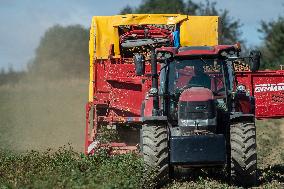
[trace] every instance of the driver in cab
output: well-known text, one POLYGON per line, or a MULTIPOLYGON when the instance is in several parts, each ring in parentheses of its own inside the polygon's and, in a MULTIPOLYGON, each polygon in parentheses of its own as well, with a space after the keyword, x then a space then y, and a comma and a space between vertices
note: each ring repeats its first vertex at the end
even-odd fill
POLYGON ((188 84, 189 87, 202 87, 206 88, 211 89, 211 81, 210 76, 208 76, 205 72, 204 74, 204 69, 202 65, 200 63, 199 65, 195 65, 194 68, 194 75, 191 79, 188 84))

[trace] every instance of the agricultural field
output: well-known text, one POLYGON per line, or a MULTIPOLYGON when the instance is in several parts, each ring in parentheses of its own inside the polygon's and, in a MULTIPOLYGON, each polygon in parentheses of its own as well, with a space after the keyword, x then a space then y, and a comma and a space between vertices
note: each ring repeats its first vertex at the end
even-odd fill
MULTIPOLYGON (((0 112, 1 116, 0 139, 0 188, 143 188, 152 188, 154 184, 153 180, 154 174, 145 170, 141 159, 138 155, 130 154, 115 156, 110 156, 104 151, 93 157, 88 157, 82 154, 84 138, 84 104, 87 100, 87 89, 88 81, 83 79, 75 79, 55 81, 46 81, 42 79, 32 80, 28 78, 17 84, 0 86, 0 112)), ((257 121, 258 166, 259 170, 259 179, 260 188, 284 188, 284 120, 257 121)), ((173 180, 163 188, 237 188, 228 185, 221 171, 211 170, 194 170, 190 176, 173 180)))
POLYGON ((85 104, 87 101, 88 80, 80 79, 72 79, 49 81, 42 78, 33 78, 27 77, 19 83, 0 86, 0 108, 1 118, 0 137, 1 147, 2 147, 18 151, 35 150, 43 150, 49 148, 57 148, 69 143, 71 144, 75 151, 82 151, 84 143, 84 134, 85 104))

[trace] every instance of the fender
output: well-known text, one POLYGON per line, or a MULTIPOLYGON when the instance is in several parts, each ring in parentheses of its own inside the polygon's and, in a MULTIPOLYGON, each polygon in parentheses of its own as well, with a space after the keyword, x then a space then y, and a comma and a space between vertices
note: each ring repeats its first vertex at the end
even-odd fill
POLYGON ((167 116, 146 116, 148 117, 143 117, 142 120, 143 123, 156 123, 154 124, 161 123, 167 123, 168 121, 167 116))
POLYGON ((142 117, 152 116, 153 104, 153 99, 154 98, 150 97, 149 98, 144 100, 142 104, 142 108, 140 109, 142 109, 141 116, 142 117))
POLYGON ((167 116, 152 116, 153 104, 153 99, 152 97, 148 97, 150 98, 144 100, 142 103, 141 108, 141 112, 142 122, 145 123, 156 123, 157 125, 157 122, 161 123, 167 123, 168 119, 167 120, 167 116))
POLYGON ((230 122, 243 122, 245 121, 254 122, 255 116, 254 114, 248 114, 241 112, 231 112, 230 117, 230 122))

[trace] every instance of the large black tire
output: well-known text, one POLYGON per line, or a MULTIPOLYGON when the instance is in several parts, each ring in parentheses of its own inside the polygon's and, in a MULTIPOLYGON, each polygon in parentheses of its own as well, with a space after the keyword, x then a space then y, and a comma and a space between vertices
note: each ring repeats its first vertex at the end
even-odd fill
POLYGON ((231 154, 231 167, 230 171, 231 177, 231 184, 239 186, 248 187, 256 185, 257 181, 257 164, 256 141, 256 129, 254 123, 238 123, 231 125, 230 132, 231 154))
POLYGON ((150 125, 143 125, 141 131, 141 137, 140 141, 141 149, 145 165, 148 170, 154 170, 156 174, 156 178, 155 181, 158 187, 164 185, 169 179, 169 160, 168 137, 168 132, 166 127, 164 126, 150 125))

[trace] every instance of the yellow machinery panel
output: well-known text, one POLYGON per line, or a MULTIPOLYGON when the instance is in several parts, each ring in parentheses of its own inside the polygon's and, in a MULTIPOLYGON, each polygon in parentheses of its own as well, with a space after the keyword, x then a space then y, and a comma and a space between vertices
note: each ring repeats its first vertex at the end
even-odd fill
POLYGON ((180 40, 181 46, 211 46, 218 45, 219 37, 219 17, 217 16, 189 16, 187 20, 182 22, 180 28, 180 40))
POLYGON ((111 45, 113 45, 114 57, 112 58, 120 58, 120 56, 118 26, 129 25, 141 25, 152 24, 171 25, 180 24, 180 42, 181 46, 212 46, 218 44, 219 28, 219 16, 192 16, 176 14, 130 14, 126 15, 104 16, 93 16, 92 21, 90 32, 89 50, 90 58, 90 72, 89 95, 89 101, 93 101, 93 94, 94 86, 93 88, 94 73, 93 72, 95 64, 94 63, 96 59, 108 59, 111 45))
POLYGON ((126 25, 134 25, 157 24, 175 24, 180 23, 180 38, 181 46, 198 45, 207 45, 209 46, 218 44, 218 24, 218 16, 191 16, 175 14, 151 14, 147 15, 143 14, 132 14, 128 15, 104 16, 94 16, 92 20, 91 31, 91 35, 96 35, 89 37, 96 41, 89 41, 96 47, 91 47, 94 51, 89 53, 94 53, 94 57, 98 59, 108 59, 110 45, 114 44, 115 57, 120 57, 119 46, 119 39, 118 30, 117 26, 126 25))

